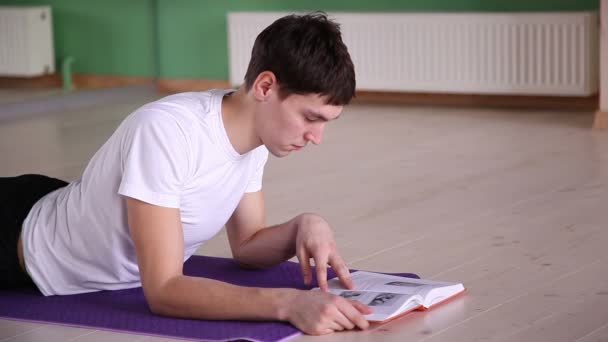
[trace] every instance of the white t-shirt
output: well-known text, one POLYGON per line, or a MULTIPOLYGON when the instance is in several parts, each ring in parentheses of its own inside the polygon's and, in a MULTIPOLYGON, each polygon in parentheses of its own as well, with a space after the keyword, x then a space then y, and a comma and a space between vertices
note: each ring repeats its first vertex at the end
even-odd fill
POLYGON ((184 262, 205 242, 219 232, 233 213, 244 193, 261 190, 263 169, 268 157, 268 151, 263 145, 241 156, 230 143, 224 127, 221 112, 222 97, 231 90, 212 90, 207 92, 195 92, 176 94, 145 105, 128 116, 109 139, 91 159, 80 180, 46 195, 35 204, 24 221, 22 235, 26 268, 35 283, 44 295, 68 294, 129 288, 141 286, 135 251, 127 223, 126 195, 155 205, 180 209, 185 248, 184 262))

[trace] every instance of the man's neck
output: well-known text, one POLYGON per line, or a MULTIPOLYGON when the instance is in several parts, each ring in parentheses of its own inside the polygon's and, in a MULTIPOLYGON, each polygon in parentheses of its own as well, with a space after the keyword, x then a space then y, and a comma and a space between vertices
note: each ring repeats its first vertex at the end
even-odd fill
POLYGON ((245 154, 263 144, 255 132, 255 114, 253 110, 253 100, 249 98, 247 93, 242 86, 241 88, 229 96, 225 96, 222 101, 222 117, 225 129, 230 142, 236 151, 240 154, 245 154))

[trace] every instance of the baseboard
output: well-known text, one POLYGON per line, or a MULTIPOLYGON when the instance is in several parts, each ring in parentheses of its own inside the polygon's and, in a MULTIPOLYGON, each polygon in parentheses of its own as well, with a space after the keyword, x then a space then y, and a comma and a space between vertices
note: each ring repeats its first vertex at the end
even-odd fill
MULTIPOLYGON (((598 95, 586 97, 534 96, 459 94, 383 92, 373 91, 357 91, 356 96, 352 103, 373 103, 419 105, 482 106, 514 108, 526 108, 572 110, 594 111, 598 109, 599 99, 598 95)), ((124 76, 89 74, 74 74, 73 83, 77 89, 94 89, 120 87, 131 85, 154 83, 155 79, 150 77, 124 76)), ((156 80, 157 90, 161 93, 172 93, 190 91, 199 91, 217 88, 231 88, 229 81, 225 80, 173 78, 161 78, 156 80)), ((16 78, 0 77, 0 88, 58 88, 62 85, 60 74, 31 78, 16 78)), ((600 121, 604 120, 604 116, 600 114, 600 121)))
POLYGON ((593 129, 608 129, 608 111, 600 111, 602 110, 595 112, 595 116, 593 125, 593 129))
POLYGON ((422 105, 445 105, 468 106, 481 106, 515 108, 556 109, 574 110, 595 111, 598 109, 599 99, 598 95, 586 97, 537 96, 489 95, 465 94, 412 93, 358 91, 352 103, 372 103, 395 104, 422 105))
POLYGON ((197 79, 186 79, 164 78, 160 78, 157 82, 157 88, 160 93, 172 93, 192 91, 201 91, 211 89, 226 89, 231 88, 229 81, 225 80, 197 79))
POLYGON ((74 84, 76 88, 96 89, 120 87, 144 84, 150 84, 155 82, 155 77, 127 76, 106 75, 84 74, 75 74, 73 80, 74 84))
MULTIPOLYGON (((450 105, 473 106, 486 106, 520 108, 557 109, 597 111, 599 101, 597 95, 586 97, 529 96, 484 95, 466 94, 409 93, 366 91, 357 91, 356 96, 352 103, 377 103, 423 105, 450 105)), ((231 88, 230 82, 223 80, 193 79, 170 79, 164 78, 158 80, 158 92, 169 93, 192 91, 198 91, 216 88, 231 88)))
MULTIPOLYGON (((150 77, 128 76, 89 74, 77 74, 73 74, 73 83, 75 88, 80 89, 100 89, 122 87, 131 85, 146 84, 153 83, 156 78, 150 77)), ((36 77, 28 78, 4 77, 0 77, 0 88, 16 88, 20 89, 27 88, 62 88, 62 80, 61 75, 57 74, 36 77)))
POLYGON ((62 88, 62 80, 60 75, 56 74, 51 74, 53 75, 49 75, 27 78, 29 77, 0 77, 0 88, 23 89, 50 88, 62 88))

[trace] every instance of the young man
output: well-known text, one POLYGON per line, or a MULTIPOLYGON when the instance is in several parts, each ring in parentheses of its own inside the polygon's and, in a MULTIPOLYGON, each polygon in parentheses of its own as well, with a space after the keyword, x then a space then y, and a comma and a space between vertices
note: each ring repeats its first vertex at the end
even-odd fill
POLYGON ((355 84, 354 67, 336 24, 319 13, 302 16, 288 16, 275 21, 256 38, 244 86, 237 91, 221 90, 176 94, 145 105, 129 115, 90 161, 81 179, 69 184, 42 176, 31 175, 0 179, 5 193, 1 220, 7 228, 3 240, 9 242, 3 251, 8 278, 4 283, 18 285, 32 281, 45 296, 129 288, 142 286, 151 311, 161 315, 206 319, 285 320, 309 334, 323 334, 357 327, 364 329, 369 325, 363 315, 371 312, 371 308, 326 292, 242 287, 209 279, 185 276, 182 272, 183 262, 225 225, 234 259, 245 267, 268 267, 297 255, 305 282, 311 282, 310 258, 315 261, 320 288, 327 289, 327 265, 331 265, 346 288, 353 288, 348 269, 336 248, 330 227, 324 219, 314 214, 302 214, 282 224, 266 227, 261 185, 263 170, 269 152, 281 158, 311 143, 320 144, 326 123, 337 119, 354 94, 355 84))

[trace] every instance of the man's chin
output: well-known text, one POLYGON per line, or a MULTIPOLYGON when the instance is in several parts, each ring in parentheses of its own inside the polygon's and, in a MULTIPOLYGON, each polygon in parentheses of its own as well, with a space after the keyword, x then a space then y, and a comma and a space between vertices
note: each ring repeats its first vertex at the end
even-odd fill
POLYGON ((281 158, 288 156, 291 152, 291 151, 284 150, 280 150, 268 149, 269 151, 274 157, 281 158))

